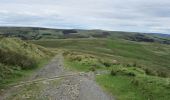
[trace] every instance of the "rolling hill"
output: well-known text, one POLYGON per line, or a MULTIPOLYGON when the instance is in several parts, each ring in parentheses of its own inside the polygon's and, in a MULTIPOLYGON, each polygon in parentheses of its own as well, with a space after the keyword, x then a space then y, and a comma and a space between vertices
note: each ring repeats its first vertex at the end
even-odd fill
POLYGON ((38 67, 41 63, 51 57, 53 54, 50 50, 43 47, 32 44, 30 44, 19 39, 15 38, 6 38, 1 37, 0 40, 0 76, 0 87, 7 84, 12 82, 19 78, 19 77, 24 76, 25 73, 26 75, 26 72, 32 69, 34 69, 38 67))
POLYGON ((49 39, 59 39, 76 38, 118 38, 132 41, 143 42, 156 42, 164 44, 170 44, 170 35, 149 33, 145 33, 129 32, 110 31, 98 30, 89 30, 71 29, 51 29, 47 28, 31 27, 0 27, 0 35, 7 37, 18 37, 24 40, 32 40, 49 39))
POLYGON ((65 68, 77 72, 92 72, 96 75, 95 79, 102 88, 112 94, 116 99, 121 100, 169 100, 170 82, 170 35, 151 33, 124 32, 97 30, 64 29, 50 29, 46 28, 24 27, 1 27, 0 30, 1 37, 0 48, 0 62, 0 67, 3 73, 1 75, 1 83, 3 84, 7 83, 12 80, 10 78, 11 77, 23 75, 19 73, 21 73, 25 70, 36 67, 38 62, 41 61, 41 58, 49 58, 53 54, 50 49, 59 49, 63 52, 65 68), (9 78, 11 80, 3 80, 9 78), (21 39, 23 40, 16 39, 16 37, 21 39), (17 60, 14 58, 18 57, 17 60))

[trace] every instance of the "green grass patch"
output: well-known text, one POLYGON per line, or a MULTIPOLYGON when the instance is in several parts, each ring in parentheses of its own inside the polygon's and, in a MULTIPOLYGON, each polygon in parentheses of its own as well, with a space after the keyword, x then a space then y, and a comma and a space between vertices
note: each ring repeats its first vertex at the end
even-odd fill
POLYGON ((115 97, 119 100, 144 100, 147 98, 143 98, 143 97, 140 93, 140 91, 137 91, 135 87, 132 84, 131 86, 131 81, 129 77, 120 76, 116 76, 114 77, 110 75, 100 75, 99 77, 98 75, 96 81, 107 90, 112 93, 113 96, 117 96, 115 97), (141 98, 142 99, 137 99, 137 98, 141 98))
POLYGON ((51 50, 40 46, 29 43, 16 38, 1 38, 0 41, 0 73, 0 88, 6 87, 9 84, 17 81, 31 72, 32 72, 38 68, 48 61, 55 53, 51 50))
POLYGON ((28 100, 26 99, 33 100, 49 100, 51 99, 51 95, 53 95, 46 90, 51 89, 49 88, 53 87, 53 89, 57 89, 58 85, 59 83, 60 85, 61 79, 55 79, 57 80, 48 81, 44 81, 36 83, 31 84, 29 85, 25 85, 20 88, 19 92, 15 93, 13 93, 6 99, 9 100, 13 99, 16 100, 28 100))
POLYGON ((15 69, 10 68, 14 66, 12 66, 2 65, 1 63, 1 66, 0 68, 2 68, 6 67, 6 69, 1 69, 2 72, 0 74, 1 78, 0 76, 0 88, 6 88, 12 84, 16 83, 24 79, 24 78, 28 77, 41 68, 46 64, 49 62, 50 58, 46 59, 39 61, 38 66, 37 64, 36 68, 32 69, 22 70, 19 68, 20 69, 16 69, 16 67, 14 67, 15 69))
POLYGON ((157 74, 164 72, 162 73, 167 74, 162 76, 169 76, 170 76, 170 60, 170 46, 156 43, 150 43, 134 42, 126 40, 116 39, 57 39, 55 40, 46 40, 32 41, 33 43, 41 45, 46 47, 55 48, 59 48, 68 50, 73 51, 91 54, 97 56, 101 58, 115 59, 121 63, 127 64, 136 62, 135 63, 140 67, 147 68, 155 73, 155 75, 161 76, 157 74))
POLYGON ((65 67, 70 70, 75 71, 84 71, 85 72, 90 71, 90 67, 87 65, 83 65, 79 63, 75 62, 71 62, 67 60, 65 60, 65 67))
POLYGON ((89 54, 74 52, 65 51, 64 53, 65 61, 66 66, 68 66, 67 68, 74 70, 81 71, 86 71, 84 72, 91 71, 95 71, 99 69, 102 70, 107 69, 107 68, 117 64, 119 63, 115 60, 106 59, 102 59, 93 55, 89 54))
POLYGON ((169 86, 170 84, 168 80, 170 79, 164 79, 149 77, 132 77, 119 75, 115 76, 109 75, 100 75, 96 77, 96 81, 107 91, 108 91, 119 100, 167 100, 170 98, 169 94, 170 89, 169 86))

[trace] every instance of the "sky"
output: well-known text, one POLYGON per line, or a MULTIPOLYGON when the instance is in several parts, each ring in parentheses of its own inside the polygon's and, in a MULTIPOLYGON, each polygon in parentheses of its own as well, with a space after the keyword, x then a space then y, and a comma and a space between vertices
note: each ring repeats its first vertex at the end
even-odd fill
POLYGON ((43 27, 51 28, 74 29, 97 29, 117 31, 129 31, 136 32, 159 33, 163 33, 170 34, 170 0, 0 0, 0 26, 20 26, 43 27))

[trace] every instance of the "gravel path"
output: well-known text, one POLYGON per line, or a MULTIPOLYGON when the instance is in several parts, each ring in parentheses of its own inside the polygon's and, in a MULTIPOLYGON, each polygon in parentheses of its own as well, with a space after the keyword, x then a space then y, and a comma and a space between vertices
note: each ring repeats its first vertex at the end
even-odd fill
MULTIPOLYGON (((82 75, 78 74, 73 76, 68 76, 63 78, 50 81, 44 81, 37 83, 29 85, 25 85, 20 87, 14 88, 14 87, 5 92, 4 95, 0 96, 0 100, 113 100, 113 98, 102 91, 99 86, 98 86, 94 80, 95 79, 95 75, 92 73, 87 73, 82 75)), ((38 71, 26 80, 32 80, 42 78, 48 78, 56 76, 65 75, 72 73, 72 72, 64 70, 63 63, 63 56, 60 54, 59 54, 47 65, 38 71)))
POLYGON ((60 54, 57 55, 57 56, 53 58, 51 62, 43 68, 41 69, 32 76, 31 79, 43 78, 47 78, 56 76, 63 75, 65 74, 63 64, 63 59, 64 59, 62 55, 60 54))
POLYGON ((79 98, 78 100, 112 100, 112 96, 111 98, 110 96, 105 94, 96 83, 92 80, 86 79, 88 78, 83 78, 80 85, 80 91, 78 99, 79 98))

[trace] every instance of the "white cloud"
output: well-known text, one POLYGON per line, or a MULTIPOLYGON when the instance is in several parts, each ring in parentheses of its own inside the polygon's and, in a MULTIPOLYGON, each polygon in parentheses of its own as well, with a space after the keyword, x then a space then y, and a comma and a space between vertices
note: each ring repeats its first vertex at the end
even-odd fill
POLYGON ((8 26, 6 25, 14 26, 39 26, 43 27, 64 28, 75 28, 94 29, 92 28, 98 29, 117 30, 124 31, 128 31, 151 32, 157 32, 170 33, 170 0, 156 0, 152 1, 146 0, 9 0, 0 0, 0 26, 8 26))

